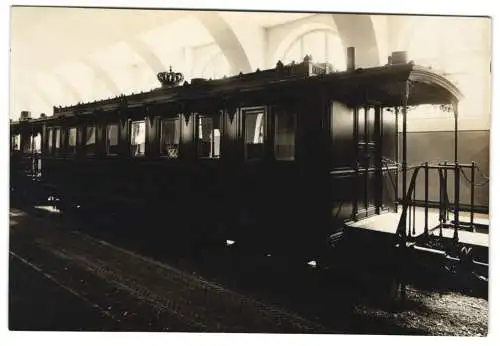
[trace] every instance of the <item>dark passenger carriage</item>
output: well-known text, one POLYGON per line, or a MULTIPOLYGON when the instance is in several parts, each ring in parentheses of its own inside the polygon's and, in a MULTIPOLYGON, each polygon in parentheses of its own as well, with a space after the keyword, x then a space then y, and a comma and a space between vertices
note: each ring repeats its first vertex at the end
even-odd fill
MULTIPOLYGON (((301 64, 284 65, 280 62, 272 69, 215 80, 196 79, 182 85, 182 76, 173 72, 158 74, 163 87, 148 92, 62 108, 54 108, 54 116, 27 121, 25 127, 13 123, 10 130, 39 128, 42 134, 43 165, 42 176, 44 183, 54 186, 63 201, 100 210, 122 209, 125 216, 132 211, 157 224, 153 236, 159 239, 186 239, 206 245, 211 238, 217 241, 233 240, 239 245, 292 254, 301 258, 327 251, 328 237, 348 221, 395 210, 397 187, 392 184, 397 174, 398 149, 396 136, 397 120, 395 114, 403 106, 427 103, 455 103, 459 92, 447 79, 423 68, 407 64, 334 72, 326 64, 313 64, 309 56, 301 64)), ((138 235, 147 231, 138 228, 138 235)))

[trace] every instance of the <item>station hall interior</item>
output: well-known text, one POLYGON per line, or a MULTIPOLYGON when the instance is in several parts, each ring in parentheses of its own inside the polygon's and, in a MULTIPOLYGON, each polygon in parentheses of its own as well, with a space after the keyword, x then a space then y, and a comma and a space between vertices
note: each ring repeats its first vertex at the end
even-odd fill
POLYGON ((490 152, 492 109, 492 21, 491 17, 353 13, 12 6, 10 10, 9 97, 10 145, 9 321, 11 330, 111 330, 231 332, 321 332, 456 335, 488 334, 490 187, 490 152))
MULTIPOLYGON (((53 106, 65 106, 147 91, 159 87, 157 73, 171 69, 182 73, 186 81, 196 78, 217 79, 272 68, 280 61, 285 64, 300 63, 309 54, 315 63, 330 63, 336 71, 347 70, 346 48, 355 47, 355 68, 366 68, 385 65, 393 52, 405 51, 408 60, 442 73, 459 87, 464 96, 459 105, 458 142, 459 162, 474 161, 486 176, 489 169, 491 53, 491 23, 488 18, 480 17, 319 13, 219 11, 42 7, 12 7, 11 12, 10 118, 17 121, 22 111, 29 111, 34 119, 42 114, 53 115, 53 106)), ((453 161, 454 143, 454 116, 436 106, 422 106, 408 111, 408 163, 453 161)), ((474 204, 487 212, 489 203, 489 183, 477 188, 474 204)))

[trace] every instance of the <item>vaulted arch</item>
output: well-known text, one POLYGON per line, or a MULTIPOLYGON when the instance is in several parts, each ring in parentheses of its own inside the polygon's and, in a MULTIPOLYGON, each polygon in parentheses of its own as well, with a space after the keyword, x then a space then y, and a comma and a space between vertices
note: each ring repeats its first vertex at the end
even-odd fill
POLYGON ((38 95, 43 102, 51 108, 48 109, 50 109, 55 106, 56 106, 56 104, 50 96, 40 87, 34 87, 33 92, 38 95))
POLYGON ((322 14, 303 19, 296 25, 292 24, 292 29, 287 31, 287 35, 279 34, 273 38, 276 47, 271 46, 267 47, 270 51, 268 63, 272 66, 275 62, 274 60, 279 59, 283 56, 290 45, 298 38, 314 31, 327 31, 335 34, 340 38, 344 50, 343 55, 340 60, 345 60, 345 49, 350 46, 356 47, 356 65, 362 67, 376 66, 381 64, 379 51, 380 49, 377 39, 374 22, 371 15, 355 14, 334 14, 330 15, 322 14))
POLYGON ((164 65, 160 59, 146 43, 140 39, 135 37, 126 41, 129 45, 144 61, 151 69, 155 74, 166 70, 164 65))
POLYGON ((333 18, 337 27, 340 36, 345 47, 354 46, 356 50, 356 65, 362 67, 376 66, 381 64, 378 44, 374 27, 371 15, 357 14, 332 14, 333 18))
POLYGON ((314 62, 323 63, 328 63, 332 65, 335 70, 344 70, 346 67, 345 51, 343 47, 342 43, 335 30, 329 28, 327 29, 316 29, 309 31, 298 37, 290 44, 279 58, 283 63, 288 64, 293 61, 298 62, 302 61, 306 55, 311 56, 314 62))
POLYGON ((54 77, 63 88, 73 99, 75 102, 83 101, 82 97, 79 91, 70 83, 62 76, 60 74, 54 73, 53 75, 54 77))
POLYGON ((240 72, 251 72, 251 64, 243 48, 241 43, 229 24, 216 12, 208 11, 207 12, 198 12, 198 18, 214 39, 214 40, 220 48, 227 60, 231 68, 231 73, 236 74, 240 72))
POLYGON ((34 118, 38 117, 41 112, 51 114, 54 104, 49 96, 44 92, 40 92, 38 88, 32 87, 28 90, 24 89, 23 92, 19 92, 15 97, 18 101, 17 104, 10 106, 10 116, 12 119, 16 119, 20 116, 20 112, 23 110, 31 111, 34 118))
POLYGON ((120 89, 111 77, 109 73, 104 70, 100 65, 93 61, 88 58, 85 58, 80 61, 92 69, 96 78, 100 79, 109 90, 110 91, 115 95, 117 95, 121 94, 120 89))
MULTIPOLYGON (((270 59, 269 63, 271 67, 279 60, 283 58, 287 53, 287 52, 297 39, 311 32, 316 31, 327 31, 332 33, 337 34, 337 32, 332 21, 332 25, 328 25, 323 23, 309 22, 301 25, 293 30, 288 31, 287 35, 279 40, 281 42, 273 49, 273 47, 268 47, 272 50, 269 53, 270 59)), ((300 59, 304 58, 302 56, 300 59)))

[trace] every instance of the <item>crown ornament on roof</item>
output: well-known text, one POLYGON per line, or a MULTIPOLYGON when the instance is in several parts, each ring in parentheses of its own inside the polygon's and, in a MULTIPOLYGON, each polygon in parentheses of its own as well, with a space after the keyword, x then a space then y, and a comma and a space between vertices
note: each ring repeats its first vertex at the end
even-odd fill
POLYGON ((174 72, 172 71, 172 67, 170 66, 168 72, 161 72, 156 75, 158 79, 162 85, 162 87, 174 87, 179 85, 184 81, 184 77, 182 73, 178 72, 174 72))

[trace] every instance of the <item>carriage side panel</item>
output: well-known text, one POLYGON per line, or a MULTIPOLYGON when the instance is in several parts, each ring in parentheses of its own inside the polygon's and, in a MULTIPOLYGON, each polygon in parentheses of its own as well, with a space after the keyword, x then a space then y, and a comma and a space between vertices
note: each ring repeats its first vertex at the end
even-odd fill
POLYGON ((341 102, 333 101, 331 111, 331 134, 333 150, 332 165, 330 172, 331 204, 331 211, 333 219, 334 227, 339 227, 343 225, 344 221, 352 218, 354 210, 354 206, 357 202, 357 196, 352 192, 357 191, 356 172, 354 168, 356 164, 354 125, 354 110, 341 102))

